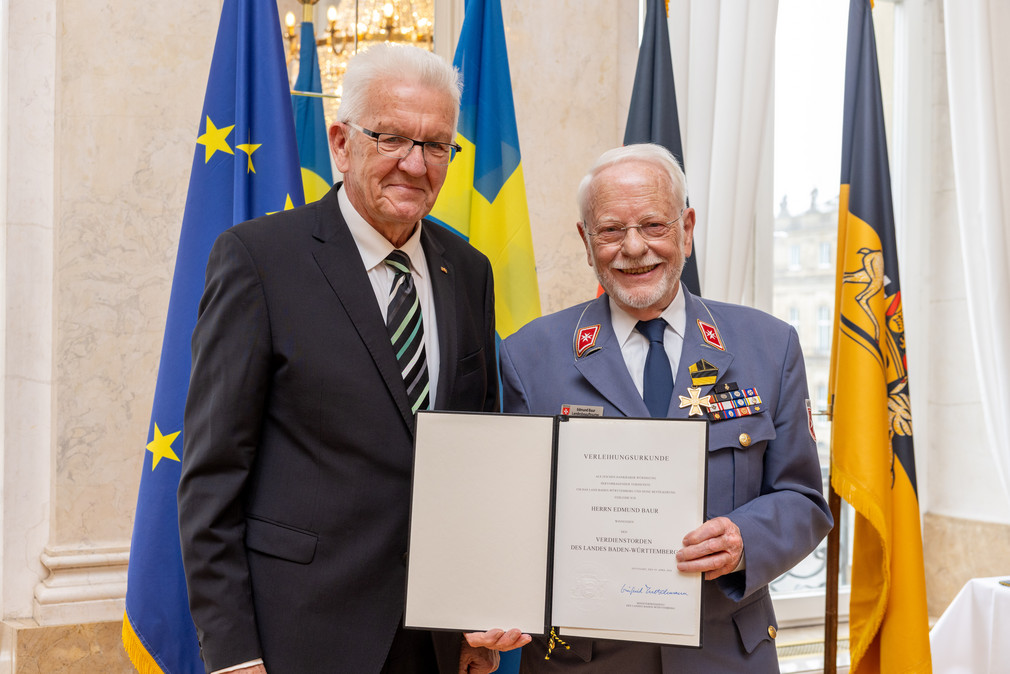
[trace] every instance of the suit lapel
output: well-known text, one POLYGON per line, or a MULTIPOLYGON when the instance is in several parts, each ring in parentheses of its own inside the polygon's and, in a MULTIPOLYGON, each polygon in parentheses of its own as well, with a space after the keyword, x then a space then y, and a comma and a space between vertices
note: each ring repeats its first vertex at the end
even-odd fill
POLYGON ((355 242, 339 209, 336 195, 339 184, 320 201, 313 235, 321 244, 313 252, 313 257, 350 318, 353 325, 370 354, 392 397, 395 401, 408 428, 413 432, 414 422, 400 370, 389 341, 389 337, 355 242))
POLYGON ((444 247, 436 239, 430 230, 439 226, 426 220, 422 226, 421 241, 426 261, 433 294, 438 331, 440 371, 438 375, 437 392, 434 408, 445 409, 455 379, 458 357, 458 345, 456 325, 455 274, 451 263, 444 255, 444 247))
MULTIPOLYGON (((734 357, 728 346, 723 342, 724 349, 720 350, 706 342, 698 320, 715 327, 719 327, 702 300, 688 293, 681 284, 681 289, 685 294, 686 322, 684 340, 668 417, 674 418, 689 418, 690 407, 680 408, 680 396, 690 397, 687 388, 692 386, 690 366, 703 358, 719 370, 717 381, 722 381, 734 357)), ((701 386, 701 395, 707 395, 714 385, 701 386)))
MULTIPOLYGON (((573 351, 574 365, 591 385, 623 414, 630 417, 649 417, 649 412, 630 375, 612 327, 608 298, 605 294, 588 304, 574 329, 572 337, 573 348, 581 330, 596 325, 600 326, 596 345, 579 358, 573 351)), ((573 400, 577 405, 581 401, 573 400)))

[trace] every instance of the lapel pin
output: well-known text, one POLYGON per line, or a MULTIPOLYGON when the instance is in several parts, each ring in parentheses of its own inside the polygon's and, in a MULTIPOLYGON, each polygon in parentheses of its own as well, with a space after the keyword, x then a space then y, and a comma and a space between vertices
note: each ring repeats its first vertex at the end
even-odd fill
POLYGON ((445 266, 441 266, 440 268, 443 273, 446 274, 449 272, 445 266))

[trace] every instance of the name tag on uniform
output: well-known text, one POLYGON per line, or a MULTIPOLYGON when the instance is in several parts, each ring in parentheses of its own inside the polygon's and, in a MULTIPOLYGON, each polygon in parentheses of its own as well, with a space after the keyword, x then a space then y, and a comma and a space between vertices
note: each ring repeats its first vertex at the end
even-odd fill
POLYGON ((564 416, 593 417, 602 417, 604 409, 602 406, 576 405, 570 404, 563 404, 561 410, 560 414, 564 416))

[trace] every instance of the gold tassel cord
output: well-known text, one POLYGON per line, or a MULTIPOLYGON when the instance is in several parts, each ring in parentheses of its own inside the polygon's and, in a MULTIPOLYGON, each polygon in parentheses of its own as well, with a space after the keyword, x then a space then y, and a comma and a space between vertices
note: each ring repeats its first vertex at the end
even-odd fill
POLYGON ((552 627, 551 630, 548 645, 548 650, 544 660, 549 660, 551 655, 557 644, 563 645, 566 650, 570 650, 570 646, 556 634, 556 628, 552 627))

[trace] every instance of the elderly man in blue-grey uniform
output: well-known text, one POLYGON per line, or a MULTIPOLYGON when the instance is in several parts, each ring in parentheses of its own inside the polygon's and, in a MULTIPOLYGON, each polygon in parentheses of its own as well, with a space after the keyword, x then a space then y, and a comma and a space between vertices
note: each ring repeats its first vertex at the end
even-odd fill
POLYGON ((767 585, 810 553, 833 525, 823 494, 802 355, 794 328, 756 309, 696 298, 680 282, 681 269, 692 248, 696 212, 687 206, 686 179, 676 159, 659 145, 630 145, 605 152, 585 176, 577 192, 582 221, 577 224, 589 261, 606 293, 595 299, 534 321, 504 341, 500 350, 505 411, 551 415, 576 406, 601 409, 604 416, 689 418, 703 416, 709 419, 707 522, 685 535, 677 559, 679 571, 704 573, 701 649, 618 641, 568 639, 571 649, 555 648, 546 660, 547 641, 539 638, 523 648, 522 673, 577 671, 581 674, 620 672, 777 672, 775 640, 777 625, 767 585))

